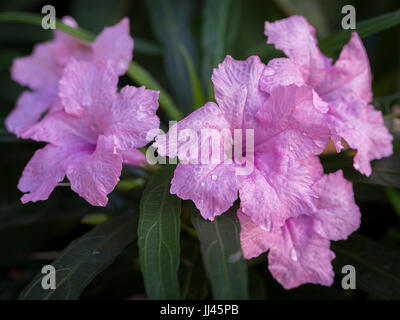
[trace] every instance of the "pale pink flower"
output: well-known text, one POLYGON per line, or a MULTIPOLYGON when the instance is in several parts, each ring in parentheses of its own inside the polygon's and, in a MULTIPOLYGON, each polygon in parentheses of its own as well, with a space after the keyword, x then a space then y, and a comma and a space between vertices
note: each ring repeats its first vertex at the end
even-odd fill
POLYGON ((241 244, 244 256, 247 260, 269 250, 268 257, 269 270, 275 279, 286 289, 290 289, 305 283, 311 283, 329 286, 333 283, 334 277, 331 262, 336 256, 330 249, 330 240, 340 240, 345 239, 353 232, 359 228, 360 222, 360 212, 358 207, 355 203, 351 183, 345 180, 341 171, 323 176, 322 168, 317 157, 306 160, 312 172, 313 177, 316 181, 313 187, 318 196, 316 204, 317 211, 313 213, 307 212, 297 217, 287 219, 284 225, 278 230, 270 232, 254 223, 246 214, 239 210, 238 215, 241 225, 241 244))
MULTIPOLYGON (((11 69, 11 77, 20 84, 28 87, 32 91, 26 91, 22 93, 17 102, 16 107, 6 119, 6 126, 8 130, 19 136, 37 122, 47 111, 55 111, 60 106, 58 94, 58 82, 62 75, 63 70, 72 58, 81 61, 107 60, 119 76, 125 73, 132 58, 133 40, 129 33, 129 20, 125 18, 114 26, 105 28, 97 37, 93 43, 84 42, 62 32, 55 31, 55 39, 36 45, 31 55, 15 59, 11 69)), ((77 27, 76 21, 69 17, 64 17, 63 22, 72 27, 77 27)))
MULTIPOLYGON (((306 166, 297 161, 322 152, 329 139, 330 132, 323 111, 314 105, 312 88, 292 85, 286 87, 278 86, 269 95, 259 89, 259 80, 266 66, 255 56, 239 62, 228 55, 214 72, 212 78, 214 85, 217 104, 210 102, 177 123, 166 135, 158 136, 154 145, 160 155, 179 158, 182 162, 177 166, 171 185, 171 193, 177 194, 181 199, 192 199, 204 218, 212 220, 227 210, 240 195, 241 209, 256 223, 268 229, 278 230, 288 218, 297 216, 305 212, 311 212, 316 209, 314 204, 316 195, 311 186, 313 182, 306 166), (193 157, 199 157, 202 152, 201 146, 204 142, 180 140, 174 142, 173 131, 178 136, 187 129, 195 130, 200 140, 200 131, 206 129, 221 131, 228 130, 231 138, 235 129, 242 129, 245 136, 245 129, 254 129, 254 157, 247 156, 244 164, 234 158, 231 164, 224 162, 223 156, 218 163, 195 164, 191 162, 193 155, 181 151, 194 148, 199 152, 193 157), (246 166, 254 169, 246 175, 236 175, 237 169, 246 166)), ((217 154, 226 155, 228 150, 220 143, 217 154)), ((247 137, 242 142, 244 153, 247 137)), ((206 150, 207 158, 212 150, 206 150)))
POLYGON ((22 137, 48 142, 47 146, 37 151, 25 168, 18 185, 19 190, 27 193, 22 198, 23 203, 47 199, 55 186, 67 176, 71 184, 71 188, 93 205, 105 206, 108 200, 106 195, 113 190, 119 179, 123 163, 137 164, 145 161, 144 155, 137 149, 148 143, 146 133, 159 127, 159 120, 155 113, 158 107, 158 91, 148 90, 143 87, 126 86, 117 92, 118 75, 111 63, 101 61, 95 62, 77 62, 73 58, 64 70, 59 87, 59 101, 63 105, 57 107, 57 111, 50 112, 39 122, 23 133, 22 137))
POLYGON ((340 137, 347 141, 350 147, 358 150, 354 160, 354 167, 362 173, 367 175, 371 174, 371 160, 388 156, 392 154, 392 137, 384 125, 381 112, 374 109, 370 103, 372 98, 371 81, 372 77, 367 54, 357 33, 353 32, 350 41, 343 49, 338 60, 332 66, 332 60, 321 53, 317 45, 314 28, 301 16, 294 16, 271 23, 265 22, 265 33, 268 37, 268 43, 274 44, 276 48, 282 50, 289 58, 278 58, 270 61, 260 80, 260 87, 269 94, 277 85, 287 85, 291 84, 304 85, 309 85, 314 89, 315 103, 324 103, 329 109, 327 114, 328 122, 332 132, 332 138, 336 145, 338 152, 341 148, 340 137))

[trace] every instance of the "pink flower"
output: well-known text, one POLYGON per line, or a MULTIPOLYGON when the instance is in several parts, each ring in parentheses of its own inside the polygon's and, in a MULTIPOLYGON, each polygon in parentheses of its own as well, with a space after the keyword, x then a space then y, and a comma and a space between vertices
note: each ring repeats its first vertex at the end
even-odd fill
POLYGON ((113 190, 119 179, 123 162, 131 164, 137 164, 145 160, 144 156, 137 148, 147 145, 146 132, 159 127, 159 120, 155 113, 158 107, 158 92, 139 87, 126 86, 117 94, 118 75, 114 71, 115 66, 108 62, 77 62, 73 58, 64 70, 59 85, 59 96, 57 110, 48 114, 39 122, 23 133, 22 137, 50 143, 36 152, 25 168, 18 185, 19 190, 27 193, 22 198, 23 203, 47 199, 55 186, 67 176, 71 184, 71 188, 93 205, 105 206, 108 200, 106 195, 113 190))
MULTIPOLYGON (((256 223, 272 230, 279 230, 288 218, 297 216, 305 212, 314 212, 316 195, 311 187, 313 183, 308 168, 298 161, 321 152, 327 144, 330 134, 325 115, 314 103, 312 88, 304 86, 276 86, 269 95, 259 89, 259 80, 265 69, 265 65, 256 57, 251 57, 244 61, 238 61, 228 55, 214 72, 212 78, 214 85, 217 104, 210 102, 203 106, 172 127, 166 135, 158 136, 154 145, 160 155, 179 158, 181 162, 177 167, 171 185, 171 193, 176 194, 181 198, 193 200, 203 217, 212 220, 230 208, 240 193, 241 209, 256 223), (229 141, 233 140, 234 130, 241 129, 239 143, 247 148, 244 163, 235 158, 231 161, 226 161, 226 155, 232 152, 232 146, 218 144, 216 152, 207 147, 205 152, 202 147, 208 139, 203 138, 202 133, 206 128, 215 136, 225 130, 229 132, 229 141), (217 161, 202 163, 198 158, 208 158, 216 154, 221 156, 217 161), (184 133, 188 130, 193 130, 198 138, 187 141, 184 133), (245 135, 245 130, 254 130, 254 147, 250 137, 240 138, 245 135), (250 168, 246 174, 237 174, 239 170, 244 170, 250 168), (190 153, 186 150, 197 151, 190 153)), ((238 148, 238 141, 233 141, 233 149, 238 148)))
POLYGON ((315 103, 325 103, 329 108, 327 116, 332 133, 332 138, 339 152, 341 148, 340 138, 345 139, 351 148, 358 150, 354 160, 354 167, 363 174, 370 175, 371 171, 370 161, 392 155, 392 137, 384 125, 381 112, 376 110, 369 104, 372 98, 371 81, 372 77, 367 54, 357 33, 353 33, 350 41, 343 49, 338 60, 332 65, 332 61, 321 53, 317 45, 314 28, 308 24, 303 16, 293 16, 273 23, 265 22, 265 33, 268 37, 268 43, 272 43, 286 54, 288 58, 278 58, 270 61, 261 78, 260 87, 266 92, 270 93, 275 86, 294 84, 301 85, 305 84, 310 86, 314 89, 315 103))
MULTIPOLYGON (((132 58, 133 41, 129 34, 129 20, 125 18, 114 26, 106 28, 101 32, 93 43, 86 43, 59 31, 55 31, 55 39, 35 46, 33 53, 29 56, 15 59, 11 71, 12 79, 32 90, 23 92, 17 101, 17 105, 6 120, 6 126, 8 130, 20 136, 33 125, 38 122, 42 115, 49 111, 57 110, 60 105, 58 94, 58 82, 67 63, 73 58, 80 61, 88 61, 107 60, 119 76, 125 73, 132 58)), ((70 17, 64 17, 63 22, 73 27, 77 26, 76 22, 70 17)))
POLYGON ((334 277, 331 262, 336 256, 330 249, 330 240, 340 240, 345 239, 360 226, 360 211, 355 203, 351 184, 344 179, 341 171, 324 176, 319 161, 317 157, 307 160, 309 166, 314 166, 313 175, 316 180, 313 188, 319 197, 316 203, 317 211, 313 213, 308 212, 295 218, 289 218, 279 230, 269 232, 256 224, 239 209, 238 214, 241 225, 241 244, 244 256, 247 260, 269 250, 268 259, 269 269, 274 278, 286 289, 290 289, 305 283, 311 283, 329 286, 333 283, 334 277))

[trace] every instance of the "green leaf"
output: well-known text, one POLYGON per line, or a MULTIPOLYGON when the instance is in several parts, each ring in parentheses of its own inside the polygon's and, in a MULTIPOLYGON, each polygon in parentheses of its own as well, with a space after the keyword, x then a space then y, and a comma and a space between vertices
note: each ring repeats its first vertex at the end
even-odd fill
MULTIPOLYGON (((400 24, 400 10, 395 11, 375 17, 361 22, 356 25, 356 30, 361 39, 371 35, 390 28, 400 24)), ((322 52, 329 55, 334 53, 345 45, 349 41, 352 30, 339 30, 331 35, 324 39, 319 42, 319 46, 322 52)))
POLYGON ((50 299, 63 300, 77 299, 85 287, 103 270, 108 267, 125 247, 136 237, 137 223, 137 215, 127 214, 112 219, 98 226, 83 236, 73 241, 52 264, 56 270, 56 289, 52 290, 43 290, 41 283, 43 274, 39 273, 25 289, 20 295, 19 299, 49 300, 50 299))
POLYGON ((216 217, 214 221, 207 221, 202 218, 198 210, 191 204, 191 218, 200 240, 203 261, 206 271, 211 283, 214 299, 248 299, 248 285, 246 264, 242 254, 240 243, 240 225, 236 213, 235 206, 220 216, 216 217))
POLYGON ((332 243, 332 248, 336 255, 336 259, 333 262, 338 275, 345 276, 341 272, 343 265, 351 265, 355 267, 356 273, 356 288, 361 289, 377 297, 384 299, 400 299, 400 255, 398 250, 393 250, 389 248, 385 247, 374 241, 358 234, 354 234, 349 239, 342 241, 332 243))
POLYGON ((193 64, 189 55, 187 51, 183 45, 179 44, 179 47, 184 58, 189 75, 192 90, 194 105, 194 109, 196 109, 204 105, 204 98, 203 89, 200 82, 193 64))
POLYGON ((353 158, 349 157, 344 154, 334 154, 336 155, 322 156, 321 160, 325 170, 328 172, 333 172, 342 169, 344 173, 345 178, 356 183, 363 183, 374 184, 391 187, 400 187, 400 155, 393 155, 390 157, 372 161, 372 172, 371 176, 367 177, 361 174, 353 168, 353 158))
POLYGON ((239 22, 241 3, 241 1, 227 0, 221 0, 217 1, 211 0, 205 0, 203 6, 203 11, 202 16, 203 20, 201 38, 201 42, 203 58, 201 68, 201 74, 203 86, 207 91, 211 86, 211 77, 213 69, 220 63, 222 62, 225 56, 232 48, 239 22))
POLYGON ((179 285, 177 273, 180 261, 180 226, 181 200, 176 196, 169 193, 171 181, 175 166, 167 165, 155 172, 148 182, 143 194, 140 205, 140 212, 138 232, 138 241, 139 253, 144 281, 147 294, 150 299, 179 299, 180 295, 179 290, 179 285))
POLYGON ((147 7, 152 28, 157 39, 163 47, 164 63, 166 73, 168 77, 171 88, 179 104, 185 112, 191 112, 194 102, 192 98, 190 84, 189 74, 184 61, 179 45, 180 44, 185 47, 195 66, 197 62, 195 46, 195 42, 191 32, 191 22, 193 14, 194 1, 180 0, 154 0, 144 2, 147 7))
MULTIPOLYGON (((160 95, 159 99, 160 107, 164 109, 168 116, 175 120, 180 120, 182 116, 179 110, 174 104, 168 94, 164 91, 156 80, 152 77, 148 71, 135 62, 131 62, 130 66, 126 74, 133 79, 137 84, 146 86, 149 89, 160 90, 160 95)), ((19 22, 37 25, 41 26, 42 16, 34 14, 18 12, 8 12, 6 13, 0 13, 0 22, 19 22)), ((56 23, 57 29, 73 36, 83 41, 91 42, 95 39, 95 35, 80 28, 73 28, 64 24, 57 18, 56 23)))
POLYGON ((389 201, 397 214, 400 216, 400 196, 399 192, 395 189, 390 187, 386 187, 388 188, 385 188, 385 193, 389 201))

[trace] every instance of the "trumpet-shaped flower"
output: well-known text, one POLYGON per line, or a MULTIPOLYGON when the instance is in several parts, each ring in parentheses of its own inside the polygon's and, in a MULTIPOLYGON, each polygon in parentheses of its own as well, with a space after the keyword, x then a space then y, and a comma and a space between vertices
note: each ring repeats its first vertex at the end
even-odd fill
POLYGON ((304 86, 276 86, 269 95, 259 89, 260 76, 265 72, 265 65, 256 57, 251 57, 244 61, 236 61, 228 55, 214 72, 212 77, 217 104, 209 102, 173 126, 166 135, 158 136, 154 145, 160 155, 179 158, 181 162, 176 168, 171 185, 171 193, 177 194, 181 199, 192 199, 204 218, 212 220, 227 210, 240 195, 241 209, 256 223, 268 229, 279 230, 288 218, 297 216, 305 212, 314 212, 316 195, 311 187, 313 182, 307 167, 298 161, 321 152, 329 140, 330 133, 324 113, 319 106, 315 106, 312 88, 304 86), (226 138, 226 131, 228 137, 223 143, 217 139, 217 145, 207 146, 208 138, 222 137, 226 138), (216 160, 203 162, 204 158, 216 160), (236 154, 232 159, 228 155, 236 154), (209 134, 203 137, 204 132, 209 134))
POLYGON ((155 113, 158 107, 158 92, 139 87, 126 86, 117 94, 118 74, 114 72, 114 68, 110 62, 78 62, 73 59, 65 69, 59 84, 59 101, 64 106, 58 106, 56 111, 49 113, 39 122, 23 133, 23 137, 50 143, 36 152, 25 168, 18 185, 19 190, 26 193, 22 198, 23 203, 47 199, 55 186, 67 176, 71 184, 71 188, 93 205, 105 206, 108 200, 106 195, 113 190, 119 179, 123 162, 133 164, 145 161, 144 155, 137 149, 147 144, 146 133, 159 127, 159 120, 155 113))
POLYGON ((314 28, 308 24, 303 16, 293 16, 271 23, 265 22, 265 33, 268 37, 268 43, 274 44, 276 48, 282 50, 289 58, 278 58, 270 61, 261 78, 260 87, 269 94, 277 85, 287 85, 291 84, 304 85, 310 85, 314 90, 316 104, 323 102, 329 107, 327 117, 332 133, 332 138, 336 145, 338 152, 341 148, 340 137, 347 141, 350 147, 358 150, 354 160, 354 167, 362 173, 367 175, 371 174, 370 160, 378 159, 392 154, 392 137, 384 125, 381 112, 376 110, 369 104, 372 98, 371 81, 372 77, 367 54, 357 33, 353 32, 350 41, 343 49, 338 60, 332 65, 332 61, 321 53, 317 45, 314 28))
MULTIPOLYGON (((16 107, 6 119, 6 126, 8 130, 20 136, 33 125, 48 111, 55 111, 60 105, 58 93, 58 83, 67 64, 73 58, 80 61, 92 61, 103 60, 108 61, 118 75, 125 73, 132 58, 133 40, 129 34, 129 20, 125 18, 114 26, 105 28, 98 36, 93 43, 84 42, 62 32, 55 31, 55 39, 36 45, 31 55, 15 59, 11 69, 11 77, 20 84, 28 87, 30 91, 23 92, 19 98, 16 107)), ((77 27, 76 21, 69 17, 64 17, 63 22, 72 27, 77 27)))
POLYGON ((241 226, 241 244, 244 256, 247 260, 269 250, 268 259, 269 269, 274 278, 286 289, 290 289, 305 283, 321 284, 328 286, 333 283, 334 277, 331 262, 336 256, 330 249, 330 240, 340 240, 345 239, 360 226, 360 212, 358 207, 355 203, 351 184, 344 179, 341 171, 324 176, 318 159, 310 159, 308 165, 313 167, 313 178, 319 177, 313 187, 318 196, 316 204, 317 212, 302 215, 288 219, 282 227, 278 230, 270 232, 254 223, 243 211, 237 210, 241 226))

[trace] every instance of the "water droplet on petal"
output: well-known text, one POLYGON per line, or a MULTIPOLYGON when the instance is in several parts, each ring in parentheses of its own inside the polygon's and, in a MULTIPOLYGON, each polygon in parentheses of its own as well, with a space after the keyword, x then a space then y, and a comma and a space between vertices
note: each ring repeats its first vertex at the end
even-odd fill
POLYGON ((270 76, 275 74, 275 70, 271 68, 267 67, 265 70, 265 75, 270 76))
POLYGON ((289 148, 290 151, 293 151, 294 149, 294 147, 290 145, 289 148))
POLYGON ((218 176, 217 178, 217 175, 213 174, 215 175, 212 175, 212 180, 215 180, 213 181, 217 180, 218 176))
POLYGON ((295 248, 292 248, 290 252, 290 258, 294 261, 298 261, 298 253, 295 248))
POLYGON ((102 253, 99 249, 95 249, 92 251, 92 255, 98 255, 102 253))
POLYGON ((205 183, 203 182, 201 182, 201 186, 204 187, 205 185, 205 183))
POLYGON ((271 191, 271 189, 268 188, 267 191, 269 194, 271 191))

